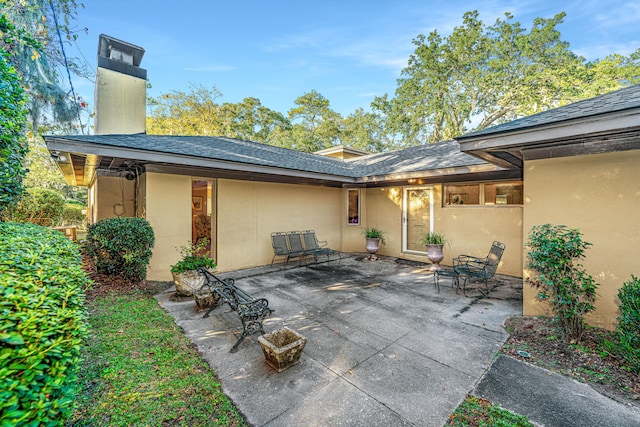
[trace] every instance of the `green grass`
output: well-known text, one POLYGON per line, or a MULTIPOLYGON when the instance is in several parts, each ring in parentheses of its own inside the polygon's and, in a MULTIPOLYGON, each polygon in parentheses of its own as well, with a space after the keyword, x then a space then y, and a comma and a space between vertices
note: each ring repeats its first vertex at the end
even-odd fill
POLYGON ((90 305, 91 338, 84 352, 84 358, 81 368, 78 402, 79 407, 68 424, 75 426, 165 426, 208 426, 213 425, 242 426, 247 425, 233 404, 222 392, 216 377, 169 315, 164 312, 153 298, 140 292, 123 295, 113 295, 96 298, 90 305))
POLYGON ((533 427, 526 417, 512 413, 497 406, 484 399, 469 395, 466 398, 458 407, 450 417, 447 426, 462 427, 533 427))

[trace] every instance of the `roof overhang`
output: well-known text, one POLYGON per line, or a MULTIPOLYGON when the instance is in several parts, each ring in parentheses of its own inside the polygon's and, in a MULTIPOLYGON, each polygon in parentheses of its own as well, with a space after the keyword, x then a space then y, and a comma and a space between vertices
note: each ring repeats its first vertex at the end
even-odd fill
POLYGON ((45 140, 48 148, 67 182, 71 185, 89 185, 97 169, 116 170, 125 170, 133 165, 144 166, 147 171, 160 171, 168 173, 250 180, 290 183, 305 183, 338 187, 355 182, 355 178, 329 174, 236 162, 154 151, 101 145, 52 136, 47 136, 45 140))
POLYGON ((511 169, 522 168, 523 160, 581 155, 640 149, 640 109, 635 108, 610 113, 541 125, 534 127, 467 137, 463 136, 456 138, 462 151, 502 167, 511 169))

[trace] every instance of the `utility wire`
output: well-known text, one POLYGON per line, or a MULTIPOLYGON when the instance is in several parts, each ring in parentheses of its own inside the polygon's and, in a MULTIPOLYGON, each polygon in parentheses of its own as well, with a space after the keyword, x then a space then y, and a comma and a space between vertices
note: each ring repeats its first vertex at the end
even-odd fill
MULTIPOLYGON (((72 82, 71 76, 69 68, 66 54, 57 18, 53 4, 53 0, 49 0, 49 2, 60 43, 61 48, 68 77, 74 102, 74 103, 78 104, 74 88, 72 82)), ((80 109, 78 105, 77 111, 80 128, 82 133, 84 134, 84 130, 81 119, 80 114, 80 109)))

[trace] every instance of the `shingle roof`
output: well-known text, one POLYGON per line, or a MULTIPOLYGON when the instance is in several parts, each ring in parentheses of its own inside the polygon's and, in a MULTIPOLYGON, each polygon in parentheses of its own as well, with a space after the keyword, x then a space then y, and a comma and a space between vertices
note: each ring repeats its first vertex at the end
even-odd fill
POLYGON ((466 134, 456 138, 458 140, 507 132, 531 128, 543 125, 577 119, 625 110, 640 107, 640 84, 632 86, 592 98, 580 101, 567 105, 515 120, 478 131, 466 134))
POLYGON ((253 142, 221 137, 151 135, 137 134, 135 135, 95 135, 47 136, 46 139, 62 139, 101 146, 148 151, 152 153, 163 153, 217 160, 311 172, 329 174, 355 178, 388 174, 414 172, 486 164, 484 161, 461 152, 457 141, 446 141, 383 153, 368 155, 344 161, 339 159, 253 142))
POLYGON ((411 147, 405 149, 353 158, 346 161, 357 167, 361 172, 361 176, 375 176, 393 173, 404 173, 451 168, 483 164, 488 164, 484 161, 460 151, 460 144, 453 140, 411 147))

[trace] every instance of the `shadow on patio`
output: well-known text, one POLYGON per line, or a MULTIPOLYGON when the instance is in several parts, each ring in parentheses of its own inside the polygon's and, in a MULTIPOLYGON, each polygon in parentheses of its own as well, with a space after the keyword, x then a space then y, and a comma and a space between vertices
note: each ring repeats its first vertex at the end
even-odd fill
POLYGON ((159 303, 173 316, 218 375, 225 392, 235 403, 253 426, 332 425, 368 426, 379 425, 427 425, 442 426, 452 412, 478 381, 507 337, 501 326, 507 316, 521 313, 522 279, 496 275, 494 291, 487 297, 466 298, 451 287, 448 280, 441 280, 440 294, 436 290, 428 266, 386 258, 371 262, 356 254, 340 261, 285 269, 280 267, 251 269, 221 274, 220 278, 233 277, 237 286, 254 296, 267 298, 275 313, 264 322, 267 333, 286 326, 306 336, 307 342, 300 363, 278 374, 266 364, 255 335, 241 344, 237 353, 228 353, 243 329, 238 316, 225 305, 216 308, 206 320, 197 312, 193 300, 177 301, 170 290, 157 296, 159 303))

